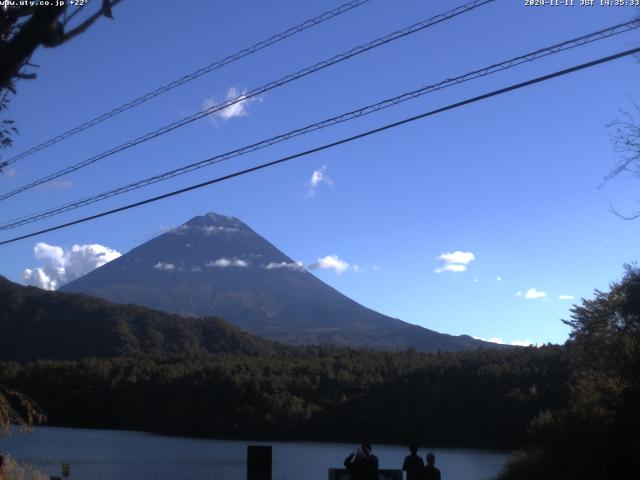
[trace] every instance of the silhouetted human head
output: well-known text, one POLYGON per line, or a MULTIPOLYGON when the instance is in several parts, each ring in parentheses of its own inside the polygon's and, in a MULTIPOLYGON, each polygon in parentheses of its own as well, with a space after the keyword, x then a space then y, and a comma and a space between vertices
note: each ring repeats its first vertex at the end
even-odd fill
POLYGON ((372 450, 372 447, 370 443, 363 443, 361 447, 362 451, 366 454, 370 454, 372 450))
POLYGON ((409 449, 412 454, 416 454, 418 450, 418 445, 414 444, 411 444, 409 447, 409 449))
POLYGON ((433 453, 429 452, 426 456, 427 465, 433 466, 435 463, 435 456, 433 453))

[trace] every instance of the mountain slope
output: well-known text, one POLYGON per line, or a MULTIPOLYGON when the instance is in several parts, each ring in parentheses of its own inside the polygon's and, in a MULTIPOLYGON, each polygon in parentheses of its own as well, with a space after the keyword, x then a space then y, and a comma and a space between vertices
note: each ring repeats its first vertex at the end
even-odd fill
POLYGON ((0 276, 0 360, 29 361, 40 359, 81 359, 87 357, 106 357, 124 355, 149 354, 155 355, 220 353, 247 354, 270 354, 283 349, 277 345, 246 333, 220 319, 211 318, 203 319, 186 318, 134 305, 115 305, 103 300, 80 294, 70 294, 46 291, 33 287, 24 287, 11 282, 0 276))
POLYGON ((140 245, 121 257, 62 287, 60 291, 85 293, 119 303, 133 303, 181 315, 201 317, 215 315, 258 335, 294 344, 325 343, 391 349, 412 347, 425 351, 472 349, 482 345, 491 346, 470 337, 445 335, 380 314, 357 303, 326 284, 304 269, 237 218, 210 213, 192 219, 183 225, 140 245))

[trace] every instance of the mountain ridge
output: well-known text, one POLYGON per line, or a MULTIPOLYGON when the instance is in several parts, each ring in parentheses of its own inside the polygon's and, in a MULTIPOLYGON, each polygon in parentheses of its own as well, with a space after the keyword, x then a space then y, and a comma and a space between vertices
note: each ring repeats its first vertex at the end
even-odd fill
POLYGON ((320 280, 236 217, 210 212, 204 215, 194 217, 185 223, 137 247, 115 260, 62 287, 59 291, 84 293, 118 303, 133 303, 168 312, 193 317, 218 316, 247 331, 269 339, 292 344, 333 344, 343 346, 395 349, 414 348, 425 351, 474 349, 480 346, 494 346, 465 335, 455 336, 440 333, 387 316, 361 305, 320 280))
POLYGON ((0 360, 29 361, 40 359, 67 360, 77 360, 89 357, 107 357, 141 355, 180 355, 225 354, 269 355, 283 352, 287 347, 251 335, 219 318, 207 318, 201 319, 187 318, 135 305, 114 304, 102 299, 80 294, 46 291, 35 287, 21 286, 0 276, 0 360))

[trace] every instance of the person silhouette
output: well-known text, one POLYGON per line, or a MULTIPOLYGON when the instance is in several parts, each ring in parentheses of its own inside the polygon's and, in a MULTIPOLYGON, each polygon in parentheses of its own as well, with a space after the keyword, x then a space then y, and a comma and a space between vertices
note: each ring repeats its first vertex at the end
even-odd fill
POLYGON ((433 453, 429 452, 426 456, 427 465, 424 467, 423 471, 422 480, 441 480, 441 474, 440 470, 435 467, 435 456, 433 453))
POLYGON ((409 445, 410 455, 406 456, 403 463, 402 470, 407 472, 406 480, 418 480, 421 478, 421 474, 424 468, 424 463, 422 459, 417 455, 418 447, 416 444, 409 445))
POLYGON ((367 443, 363 443, 355 452, 351 454, 345 459, 344 464, 350 475, 350 480, 378 480, 378 468, 379 464, 378 459, 372 452, 371 444, 367 443))

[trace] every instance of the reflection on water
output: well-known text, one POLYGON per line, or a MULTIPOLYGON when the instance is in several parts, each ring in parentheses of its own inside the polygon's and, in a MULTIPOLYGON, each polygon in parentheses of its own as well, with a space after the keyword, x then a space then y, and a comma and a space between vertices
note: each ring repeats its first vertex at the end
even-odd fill
MULTIPOLYGON (((109 480, 116 479, 141 480, 244 480, 246 476, 245 462, 247 444, 267 444, 273 446, 273 480, 326 480, 329 467, 341 467, 344 459, 355 447, 350 444, 298 442, 262 442, 215 440, 163 436, 138 432, 41 427, 31 434, 16 433, 11 437, 0 439, 0 449, 21 461, 33 464, 49 475, 61 475, 60 463, 71 463, 71 480, 109 480)), ((468 449, 433 449, 444 478, 448 480, 477 480, 493 478, 507 460, 508 452, 468 449)), ((374 452, 379 458, 381 468, 401 468, 403 457, 409 453, 406 447, 396 446, 374 445, 374 452)), ((423 457, 427 450, 420 450, 423 457)))

